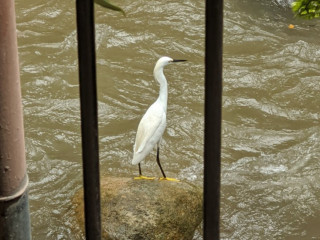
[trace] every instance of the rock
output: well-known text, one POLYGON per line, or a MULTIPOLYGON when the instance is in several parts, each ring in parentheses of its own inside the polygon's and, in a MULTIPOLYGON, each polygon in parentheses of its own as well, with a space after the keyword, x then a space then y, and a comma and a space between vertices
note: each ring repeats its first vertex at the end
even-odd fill
MULTIPOLYGON (((153 180, 135 180, 128 178, 105 177, 101 179, 101 200, 102 222, 102 231, 103 239, 118 240, 166 240, 184 240, 193 239, 194 232, 202 220, 202 190, 186 182, 176 182, 153 180)), ((76 193, 73 201, 76 206, 76 218, 83 227, 84 222, 83 217, 83 191, 76 193)))

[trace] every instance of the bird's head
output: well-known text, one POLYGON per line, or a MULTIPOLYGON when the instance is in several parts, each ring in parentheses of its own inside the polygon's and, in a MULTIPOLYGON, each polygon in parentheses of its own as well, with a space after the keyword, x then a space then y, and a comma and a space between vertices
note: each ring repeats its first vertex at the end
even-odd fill
POLYGON ((175 62, 184 62, 188 60, 181 60, 173 59, 169 57, 161 57, 157 62, 155 67, 154 68, 154 73, 158 72, 158 71, 162 72, 162 69, 169 64, 175 62))
POLYGON ((173 59, 169 57, 163 56, 165 57, 162 57, 158 60, 156 64, 155 69, 163 68, 167 65, 174 62, 183 62, 187 60, 179 60, 173 59))

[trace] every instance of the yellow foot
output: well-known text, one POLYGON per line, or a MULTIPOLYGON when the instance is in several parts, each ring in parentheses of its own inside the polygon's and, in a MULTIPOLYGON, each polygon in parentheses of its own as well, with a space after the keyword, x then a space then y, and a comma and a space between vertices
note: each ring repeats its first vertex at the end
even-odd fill
POLYGON ((174 178, 170 178, 166 177, 167 178, 161 177, 160 180, 164 180, 176 182, 180 182, 180 180, 174 178))
POLYGON ((140 175, 139 177, 134 177, 134 180, 153 180, 156 178, 154 177, 148 177, 140 175))

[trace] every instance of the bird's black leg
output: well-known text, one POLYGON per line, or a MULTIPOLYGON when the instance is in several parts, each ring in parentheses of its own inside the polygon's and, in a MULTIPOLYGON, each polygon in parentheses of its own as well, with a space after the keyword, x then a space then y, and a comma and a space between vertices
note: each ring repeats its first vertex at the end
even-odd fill
POLYGON ((162 180, 166 180, 171 181, 178 182, 180 181, 174 178, 167 178, 164 172, 160 163, 159 154, 159 144, 157 144, 157 162, 159 166, 163 176, 164 177, 159 179, 162 180))
POLYGON ((140 179, 148 180, 152 180, 156 178, 154 177, 147 177, 142 175, 141 167, 140 163, 138 164, 139 170, 139 177, 134 177, 135 180, 142 180, 140 179))
POLYGON ((164 172, 160 163, 159 154, 159 143, 157 146, 157 160, 158 166, 159 166, 161 171, 164 178, 165 180, 166 178, 166 176, 164 172))
POLYGON ((139 176, 142 176, 141 167, 140 163, 138 164, 139 168, 139 176))

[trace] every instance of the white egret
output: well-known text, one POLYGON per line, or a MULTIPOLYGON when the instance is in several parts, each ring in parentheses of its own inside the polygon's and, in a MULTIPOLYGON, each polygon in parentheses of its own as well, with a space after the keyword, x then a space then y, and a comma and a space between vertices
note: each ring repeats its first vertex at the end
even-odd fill
POLYGON ((167 81, 164 75, 163 70, 165 66, 171 63, 176 62, 182 62, 187 60, 175 60, 171 58, 167 57, 161 57, 157 62, 155 66, 153 74, 155 79, 159 82, 160 86, 160 90, 158 99, 150 106, 142 118, 139 124, 136 136, 135 144, 134 144, 132 164, 134 165, 139 164, 139 177, 135 177, 135 179, 155 179, 143 176, 141 170, 140 162, 151 152, 155 145, 157 145, 157 163, 162 173, 163 177, 161 180, 165 180, 178 181, 178 180, 171 178, 167 178, 164 172, 160 163, 159 154, 159 145, 160 141, 165 129, 166 125, 167 100, 168 96, 167 81))

